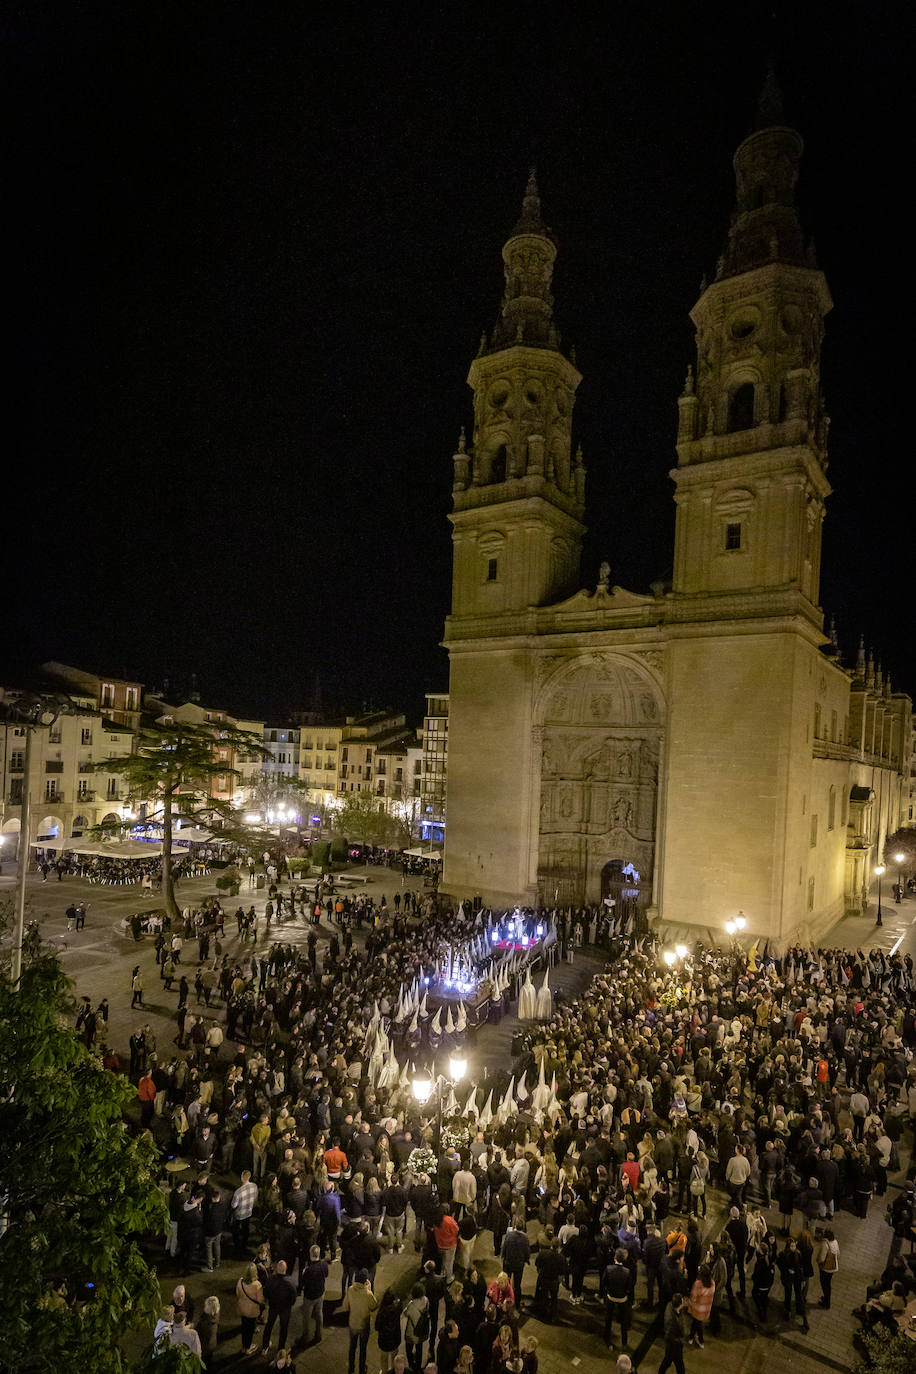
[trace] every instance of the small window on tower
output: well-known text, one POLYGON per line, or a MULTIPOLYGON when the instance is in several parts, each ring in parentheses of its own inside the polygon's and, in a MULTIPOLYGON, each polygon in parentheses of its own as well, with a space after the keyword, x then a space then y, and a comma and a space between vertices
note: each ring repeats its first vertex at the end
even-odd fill
POLYGON ((489 558, 487 565, 487 579, 485 580, 492 582, 497 580, 498 574, 498 559, 494 558, 489 558))
POLYGON ((742 538, 742 526, 740 522, 737 523, 730 523, 726 525, 725 540, 725 546, 726 550, 736 550, 741 548, 742 538))

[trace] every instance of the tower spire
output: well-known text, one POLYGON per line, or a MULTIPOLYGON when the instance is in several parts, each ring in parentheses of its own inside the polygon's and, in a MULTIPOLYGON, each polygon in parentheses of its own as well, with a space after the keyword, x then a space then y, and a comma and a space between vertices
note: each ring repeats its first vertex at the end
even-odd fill
POLYGON ((542 222, 540 198, 536 175, 536 168, 532 165, 529 169, 529 174, 520 217, 514 229, 512 234, 534 233, 549 234, 542 222))
POLYGON ((758 99, 755 129, 761 130, 783 125, 785 119, 783 94, 776 74, 774 61, 771 56, 768 62, 763 84, 758 99))
POLYGON ((534 167, 529 172, 520 218, 503 248, 505 287, 500 313, 489 344, 493 351, 519 344, 556 349, 560 340, 553 321, 552 271, 556 255, 556 245, 550 231, 543 223, 540 198, 534 167))
POLYGON ((720 276, 732 276, 774 260, 798 266, 808 265, 807 250, 795 205, 795 191, 804 144, 800 134, 786 124, 782 94, 771 62, 758 101, 754 129, 740 144, 733 158, 736 181, 736 206, 720 276))

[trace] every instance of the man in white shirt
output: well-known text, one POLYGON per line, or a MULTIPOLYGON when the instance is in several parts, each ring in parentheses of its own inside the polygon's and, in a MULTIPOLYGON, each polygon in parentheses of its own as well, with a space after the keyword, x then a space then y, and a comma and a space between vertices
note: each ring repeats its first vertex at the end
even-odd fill
POLYGON ((516 1151, 516 1158, 510 1171, 510 1185, 514 1193, 526 1195, 528 1185, 530 1170, 529 1162, 522 1148, 518 1147, 516 1151))
POLYGON ((870 1106, 867 1096, 860 1091, 852 1093, 850 1100, 850 1110, 854 1121, 853 1129, 854 1139, 857 1143, 861 1142, 864 1136, 865 1122, 870 1106))
POLYGON ((477 1195, 477 1181, 473 1173, 468 1169, 461 1167, 454 1174, 452 1182, 452 1199, 454 1206, 454 1216, 459 1220, 463 1217, 465 1209, 474 1205, 477 1195))
POLYGON ((727 1164, 725 1177, 729 1192, 735 1205, 743 1205, 745 1187, 751 1171, 750 1166, 743 1149, 740 1145, 736 1145, 734 1154, 727 1164))

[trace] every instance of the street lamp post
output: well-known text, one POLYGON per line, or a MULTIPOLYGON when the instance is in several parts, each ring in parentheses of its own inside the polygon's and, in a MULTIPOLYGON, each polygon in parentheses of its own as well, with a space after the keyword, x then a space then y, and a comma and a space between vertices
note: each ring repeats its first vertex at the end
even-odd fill
POLYGON ((437 1149, 441 1144, 443 1084, 453 1089, 464 1077, 467 1070, 467 1060, 461 1055, 451 1055, 449 1059, 449 1077, 438 1075, 433 1079, 428 1074, 422 1073, 415 1077, 412 1083, 412 1092, 415 1100, 419 1105, 423 1105, 429 1100, 435 1086, 437 1094, 437 1149))
POLYGON ((880 864, 875 866, 874 872, 878 880, 878 890, 877 909, 876 926, 883 927, 882 910, 882 893, 881 880, 885 870, 885 865, 880 864))
POLYGON ((903 894, 902 879, 902 872, 901 867, 906 857, 904 853, 899 852, 894 855, 894 859, 897 866, 897 890, 896 899, 899 903, 902 899, 903 894))

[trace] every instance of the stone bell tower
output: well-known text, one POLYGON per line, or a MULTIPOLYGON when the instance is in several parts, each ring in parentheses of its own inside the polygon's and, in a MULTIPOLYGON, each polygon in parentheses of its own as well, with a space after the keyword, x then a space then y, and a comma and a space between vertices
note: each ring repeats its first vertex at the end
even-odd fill
POLYGON ((820 359, 824 318, 832 304, 827 285, 802 234, 794 198, 803 144, 799 134, 784 124, 780 93, 770 72, 759 103, 756 127, 735 152, 736 204, 725 250, 719 259, 714 282, 704 286, 690 317, 696 327, 697 367, 690 370, 679 402, 676 533, 673 589, 675 597, 753 595, 783 599, 782 609, 801 613, 822 625, 818 604, 822 519, 830 488, 826 477, 827 421, 820 389, 820 359))
POLYGON ((829 486, 826 475, 827 422, 820 390, 820 354, 830 293, 802 233, 794 200, 803 140, 785 124, 773 75, 767 77, 754 128, 735 152, 736 202, 725 250, 690 315, 696 328, 697 362, 679 399, 674 576, 666 612, 669 704, 662 905, 666 921, 721 930, 728 916, 741 909, 755 930, 780 941, 815 912, 839 912, 839 828, 818 839, 816 817, 826 809, 827 782, 816 771, 812 740, 818 695, 841 690, 842 673, 825 659, 819 580, 822 523, 829 486))
POLYGON ((557 248, 542 220, 538 190, 533 170, 527 185, 521 216, 503 249, 505 288, 500 312, 489 340, 485 334, 467 377, 474 394, 474 429, 470 444, 462 433, 454 460, 452 525, 454 550, 453 590, 449 637, 458 618, 503 615, 549 604, 576 589, 583 534, 585 472, 581 454, 571 451, 571 422, 575 393, 581 377, 573 362, 560 351, 560 338, 553 320, 552 274, 557 248))

